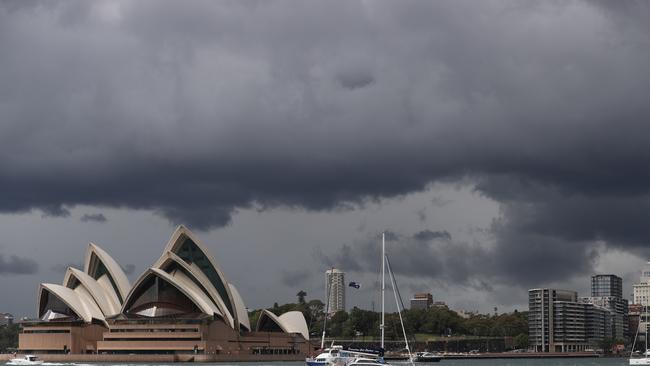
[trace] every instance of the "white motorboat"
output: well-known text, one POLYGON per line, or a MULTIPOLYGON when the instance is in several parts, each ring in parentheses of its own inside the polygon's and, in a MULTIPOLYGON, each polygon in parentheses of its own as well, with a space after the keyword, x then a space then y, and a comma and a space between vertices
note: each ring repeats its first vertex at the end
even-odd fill
POLYGON ((382 362, 382 360, 374 358, 357 357, 351 362, 346 365, 349 366, 387 366, 388 364, 382 362))
POLYGON ((442 358, 442 356, 438 354, 429 352, 417 352, 413 359, 414 362, 440 362, 442 358))
POLYGON ((359 358, 372 359, 376 359, 382 355, 379 351, 371 349, 364 349, 345 347, 338 345, 333 345, 329 348, 325 348, 317 357, 307 359, 306 362, 307 366, 346 366, 350 364, 355 360, 359 358))
POLYGON ((24 355, 23 358, 15 358, 10 360, 7 364, 10 365, 38 365, 43 364, 43 360, 38 359, 38 357, 34 355, 24 355))

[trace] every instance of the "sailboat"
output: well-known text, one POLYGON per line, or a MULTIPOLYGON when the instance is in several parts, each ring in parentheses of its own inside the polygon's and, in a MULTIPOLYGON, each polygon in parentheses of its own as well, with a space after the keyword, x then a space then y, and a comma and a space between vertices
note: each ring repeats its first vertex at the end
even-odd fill
POLYGON ((647 308, 648 307, 644 306, 644 312, 639 320, 639 325, 636 332, 634 341, 632 346, 632 350, 629 361, 629 365, 650 365, 650 357, 649 359, 650 354, 648 351, 648 339, 647 324, 643 320, 647 320, 647 308), (641 324, 645 324, 645 330, 644 334, 645 342, 645 346, 644 357, 633 358, 632 356, 634 351, 634 346, 635 346, 641 324))
POLYGON ((381 289, 381 322, 380 326, 381 338, 380 349, 377 353, 369 349, 353 349, 348 347, 336 346, 333 344, 328 348, 324 348, 327 313, 329 310, 329 288, 327 289, 326 314, 324 321, 323 330, 321 341, 321 347, 322 353, 315 357, 306 359, 306 366, 392 366, 384 361, 385 332, 385 280, 386 268, 388 270, 399 316, 406 347, 411 365, 414 365, 412 356, 410 350, 402 316, 402 309, 398 300, 397 289, 397 285, 387 257, 385 251, 385 233, 382 233, 382 247, 381 254, 382 258, 381 269, 382 276, 381 289))
POLYGON ((326 291, 326 301, 325 314, 323 322, 323 328, 320 348, 321 352, 315 357, 306 359, 306 366, 346 366, 357 360, 367 360, 371 362, 378 359, 382 354, 371 349, 355 349, 338 345, 331 344, 329 348, 325 348, 325 340, 327 320, 327 315, 329 314, 330 304, 330 284, 328 280, 326 291))
POLYGON ((358 357, 346 366, 378 366, 376 365, 391 366, 384 362, 383 355, 385 348, 385 280, 386 268, 388 270, 395 299, 397 310, 399 317, 404 338, 406 348, 411 365, 414 365, 406 333, 402 316, 402 309, 400 306, 397 293, 397 284, 385 251, 385 231, 382 235, 382 246, 381 255, 382 259, 381 268, 382 279, 381 284, 381 317, 380 330, 381 334, 380 347, 380 357, 372 359, 365 357, 358 357))

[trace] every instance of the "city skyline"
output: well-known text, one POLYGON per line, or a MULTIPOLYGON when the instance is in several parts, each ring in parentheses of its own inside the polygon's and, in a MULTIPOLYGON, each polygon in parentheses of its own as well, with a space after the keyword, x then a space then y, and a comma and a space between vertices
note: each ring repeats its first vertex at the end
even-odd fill
POLYGON ((399 1, 258 2, 92 1, 9 1, 0 2, 0 145, 0 294, 0 311, 32 317, 37 284, 58 281, 67 267, 84 261, 75 257, 92 240, 113 255, 131 281, 151 265, 148 254, 180 223, 199 234, 253 309, 296 300, 295 294, 303 289, 309 298, 324 299, 323 272, 334 265, 363 287, 347 293, 346 306, 369 309, 378 302, 379 233, 387 231, 387 250, 402 293, 430 292, 453 308, 491 312, 526 308, 528 288, 571 288, 587 295, 590 275, 612 273, 622 277, 624 297, 629 299, 641 269, 650 258, 650 232, 645 219, 650 216, 649 107, 650 76, 647 72, 650 5, 642 2, 565 1, 522 4, 496 0, 399 1))

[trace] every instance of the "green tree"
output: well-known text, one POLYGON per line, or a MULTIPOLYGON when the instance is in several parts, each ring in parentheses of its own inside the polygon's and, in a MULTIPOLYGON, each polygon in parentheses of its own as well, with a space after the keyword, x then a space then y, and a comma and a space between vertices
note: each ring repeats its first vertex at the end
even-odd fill
POLYGON ((20 331, 20 326, 16 324, 9 325, 0 327, 0 351, 5 352, 18 348, 18 335, 20 331))
POLYGON ((305 305, 305 298, 307 294, 304 290, 300 290, 297 294, 296 296, 298 297, 298 303, 302 305, 305 305))
POLYGON ((513 341, 515 349, 527 349, 529 345, 529 341, 528 334, 524 333, 522 333, 514 337, 513 341))

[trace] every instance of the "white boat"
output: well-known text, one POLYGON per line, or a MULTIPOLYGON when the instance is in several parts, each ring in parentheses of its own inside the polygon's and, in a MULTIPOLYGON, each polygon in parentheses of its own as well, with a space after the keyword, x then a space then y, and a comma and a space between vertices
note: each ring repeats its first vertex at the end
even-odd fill
POLYGON ((15 358, 10 360, 7 364, 10 365, 38 365, 43 364, 43 360, 39 360, 37 356, 33 355, 24 355, 23 358, 15 358))
POLYGON ((377 359, 383 355, 379 350, 351 348, 338 345, 333 345, 329 348, 325 348, 317 357, 307 359, 306 362, 307 366, 345 366, 349 365, 357 359, 363 358, 366 359, 377 359))
POLYGON ((356 358, 351 362, 346 365, 349 366, 385 366, 389 364, 387 364, 382 362, 382 360, 375 358, 369 358, 360 357, 356 358))
MULTIPOLYGON (((641 324, 646 324, 640 321, 638 326, 636 332, 629 361, 629 365, 650 365, 650 353, 648 350, 648 336, 647 325, 644 333, 645 343, 645 349, 643 357, 638 357, 636 358, 632 357, 634 354, 634 350, 638 336, 641 324)), ((643 318, 647 319, 647 307, 644 308, 643 318)))
POLYGON ((417 352, 413 359, 415 363, 416 362, 440 362, 442 358, 442 356, 438 354, 429 352, 417 352))

